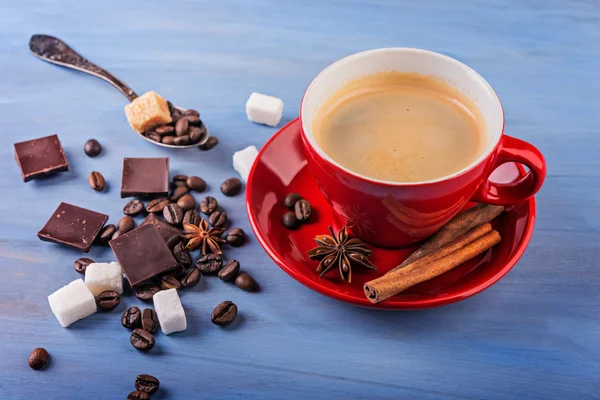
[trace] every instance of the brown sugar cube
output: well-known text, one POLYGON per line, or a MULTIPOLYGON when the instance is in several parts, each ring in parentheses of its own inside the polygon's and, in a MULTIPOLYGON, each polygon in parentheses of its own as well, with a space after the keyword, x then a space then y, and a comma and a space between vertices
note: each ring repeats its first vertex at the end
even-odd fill
POLYGON ((138 97, 129 104, 125 106, 125 112, 129 123, 134 130, 138 132, 145 132, 157 126, 170 123, 172 120, 167 102, 159 95, 152 90, 138 97))

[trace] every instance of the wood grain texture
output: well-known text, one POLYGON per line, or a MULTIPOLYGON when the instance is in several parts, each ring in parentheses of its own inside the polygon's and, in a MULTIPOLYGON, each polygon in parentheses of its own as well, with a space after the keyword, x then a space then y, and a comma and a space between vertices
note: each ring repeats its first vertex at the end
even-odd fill
MULTIPOLYGON (((62 1, 6 0, 0 3, 0 116, 4 146, 0 147, 0 393, 1 399, 124 399, 139 372, 157 375, 163 388, 156 399, 503 399, 600 399, 600 156, 600 2, 583 0, 509 1, 318 0, 297 2, 268 0, 204 1, 62 1), (172 173, 198 174, 206 180, 236 225, 250 232, 241 195, 226 199, 217 191, 221 181, 233 175, 231 153, 249 145, 261 146, 276 130, 248 123, 243 108, 250 91, 259 91, 283 98, 285 106, 284 122, 296 116, 303 90, 318 71, 338 58, 365 49, 389 46, 421 47, 448 54, 476 68, 497 90, 505 105, 507 133, 535 143, 548 158, 548 180, 538 196, 538 220, 530 248, 512 272, 488 291, 455 305, 422 312, 383 312, 357 308, 320 296, 292 280, 273 263, 254 240, 230 254, 258 279, 264 292, 250 295, 215 279, 206 279, 199 287, 181 295, 190 325, 183 334, 157 337, 157 348, 143 355, 129 345, 128 332, 120 326, 119 315, 128 306, 141 304, 133 297, 126 297, 114 313, 99 313, 64 330, 50 312, 46 296, 78 276, 71 264, 81 253, 37 240, 35 234, 61 200, 109 214, 114 224, 122 214, 118 190, 123 156, 170 156, 172 173), (164 150, 141 140, 129 130, 123 111, 125 98, 103 81, 38 61, 28 54, 27 42, 34 32, 59 36, 83 55, 114 73, 139 93, 152 89, 182 106, 198 108, 221 144, 210 152, 164 150), (23 184, 9 143, 58 132, 72 169, 58 177, 23 184), (238 304, 241 318, 234 326, 223 330, 210 324, 211 309, 226 298, 238 304), (39 345, 48 349, 53 360, 46 371, 31 371, 26 361, 30 351, 39 345), (85 180, 91 170, 101 171, 110 186, 107 193, 92 192, 85 180), (88 159, 81 150, 86 139, 96 137, 106 148, 99 158, 88 159)), ((114 259, 109 249, 93 248, 90 257, 106 261, 114 259)))

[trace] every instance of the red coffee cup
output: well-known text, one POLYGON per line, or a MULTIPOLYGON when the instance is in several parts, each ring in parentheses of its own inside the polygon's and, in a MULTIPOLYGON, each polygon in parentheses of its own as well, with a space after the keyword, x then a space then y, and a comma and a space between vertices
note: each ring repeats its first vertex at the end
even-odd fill
POLYGON ((463 208, 469 200, 486 203, 510 205, 524 201, 534 195, 542 186, 546 173, 545 159, 536 147, 524 141, 504 134, 504 114, 499 98, 487 81, 471 68, 460 62, 447 56, 426 50, 406 48, 385 48, 366 51, 349 56, 330 65, 313 80, 305 92, 301 105, 302 138, 308 165, 322 192, 338 217, 346 224, 353 234, 370 243, 385 247, 399 247, 419 241, 434 233, 463 208), (319 147, 312 134, 313 121, 320 106, 333 92, 348 82, 361 76, 391 70, 436 76, 467 95, 481 111, 487 126, 487 144, 483 154, 462 170, 434 180, 406 183, 384 181, 360 175, 335 162, 319 147), (506 162, 523 163, 530 171, 516 183, 498 184, 487 179, 497 167, 506 162))

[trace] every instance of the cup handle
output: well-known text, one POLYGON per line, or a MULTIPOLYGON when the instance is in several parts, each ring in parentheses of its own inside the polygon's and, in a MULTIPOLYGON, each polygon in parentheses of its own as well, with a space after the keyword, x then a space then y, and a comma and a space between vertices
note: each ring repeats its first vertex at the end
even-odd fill
POLYGON ((498 167, 507 162, 515 162, 523 164, 529 168, 529 172, 517 181, 509 183, 496 183, 489 180, 489 176, 481 185, 473 197, 474 201, 491 204, 507 205, 519 203, 524 201, 536 194, 541 187, 545 179, 546 173, 546 165, 545 160, 541 152, 534 146, 527 142, 510 136, 504 135, 501 140, 494 166, 490 174, 498 167))

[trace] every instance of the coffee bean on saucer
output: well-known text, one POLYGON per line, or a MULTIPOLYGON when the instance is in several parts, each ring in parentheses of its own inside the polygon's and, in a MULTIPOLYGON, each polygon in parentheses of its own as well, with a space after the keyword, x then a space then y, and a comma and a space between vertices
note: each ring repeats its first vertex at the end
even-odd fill
POLYGON ((161 142, 161 135, 160 135, 154 131, 149 131, 144 134, 144 136, 145 136, 151 140, 157 142, 161 142))
POLYGON ((235 285, 244 290, 250 292, 254 292, 259 291, 259 286, 255 280, 249 274, 245 272, 241 272, 236 278, 234 282, 235 285))
POLYGON ((142 201, 138 199, 137 199, 129 201, 123 208, 123 212, 125 215, 134 216, 139 214, 146 209, 142 201))
POLYGON ((194 225, 199 226, 201 219, 200 214, 195 210, 190 210, 186 211, 183 218, 183 222, 186 223, 194 225))
POLYGON ((176 185, 176 186, 171 193, 169 197, 169 201, 175 202, 181 198, 183 196, 188 193, 189 189, 184 185, 176 185))
POLYGON ((227 196, 233 196, 239 193, 242 187, 242 183, 240 179, 238 178, 233 177, 226 180, 222 183, 220 188, 222 193, 227 196))
POLYGON ((159 285, 162 290, 176 289, 180 289, 181 288, 181 284, 174 276, 170 275, 164 275, 160 278, 159 283, 159 285))
POLYGON ((213 324, 220 326, 224 326, 232 322, 236 318, 238 310, 236 305, 230 301, 225 301, 216 306, 211 315, 211 320, 213 324))
POLYGON ((312 212, 312 209, 310 203, 306 200, 302 199, 295 203, 294 209, 297 220, 301 222, 305 222, 309 220, 312 212))
POLYGON ((96 243, 99 244, 107 244, 112 238, 112 237, 117 230, 117 228, 114 224, 111 224, 104 226, 101 230, 96 239, 96 243))
POLYGON ((175 131, 177 136, 182 136, 187 134, 188 129, 189 125, 189 121, 184 118, 180 118, 177 122, 175 126, 175 131))
POLYGON ((115 291, 108 290, 110 291, 104 291, 99 294, 95 297, 96 304, 99 310, 104 311, 108 311, 113 309, 119 305, 120 301, 120 295, 115 291))
POLYGON ((192 210, 196 208, 196 202, 193 196, 188 193, 180 197, 178 201, 177 199, 177 204, 183 211, 187 211, 192 210))
POLYGON ((132 333, 130 339, 132 346, 138 350, 143 351, 147 351, 153 348, 155 344, 155 340, 153 335, 149 332, 140 328, 136 328, 132 333))
POLYGON ((101 145, 98 141, 94 139, 89 139, 84 145, 84 151, 87 156, 91 157, 95 157, 100 154, 102 150, 102 146, 101 145))
POLYGON ((157 392, 160 386, 159 380, 153 376, 145 374, 140 374, 136 379, 135 383, 135 387, 137 391, 147 393, 151 395, 157 392))
POLYGON ((44 367, 48 360, 49 355, 46 349, 42 348, 35 348, 31 353, 28 359, 28 365, 33 369, 38 370, 44 367))
POLYGON ((183 216, 183 211, 179 205, 171 203, 166 206, 163 211, 163 216, 166 221, 167 222, 172 225, 178 225, 182 222, 183 216))
POLYGON ((183 288, 192 288, 196 286, 200 281, 202 276, 200 270, 195 267, 191 267, 186 273, 181 280, 181 284, 183 288))
POLYGON ((297 193, 293 192, 287 195, 284 200, 284 206, 290 210, 294 210, 294 207, 297 201, 304 199, 297 193))
POLYGON ((198 192, 203 192, 206 188, 206 182, 201 178, 197 176, 191 176, 187 178, 186 184, 188 188, 189 189, 198 192))
POLYGON ((210 224, 214 227, 218 228, 220 227, 224 227, 227 222, 227 216, 226 212, 220 211, 215 211, 210 215, 209 220, 210 224))
POLYGON ((155 285, 148 284, 144 284, 137 287, 136 286, 135 293, 136 297, 141 300, 146 301, 151 301, 155 293, 157 293, 161 290, 159 286, 155 285))
POLYGON ((218 206, 218 202, 215 198, 211 196, 208 196, 203 199, 202 200, 200 204, 200 210, 203 214, 208 215, 212 214, 213 212, 217 210, 218 206))
POLYGON ((214 254, 207 254, 199 259, 196 265, 201 272, 205 274, 214 274, 218 272, 223 266, 223 262, 221 256, 214 254))
POLYGON ((172 126, 168 125, 165 125, 155 128, 155 132, 160 135, 162 136, 172 134, 175 132, 175 128, 172 126))
POLYGON ((173 184, 175 187, 180 186, 186 186, 186 182, 188 178, 186 175, 175 175, 173 179, 173 184))
POLYGON ((135 228, 135 220, 130 216, 126 215, 120 219, 117 226, 118 230, 121 234, 126 233, 130 231, 135 228))
POLYGON ((170 135, 168 136, 164 136, 161 138, 161 142, 164 144, 169 145, 173 145, 174 143, 174 136, 170 135))
POLYGON ((123 327, 130 329, 135 329, 141 327, 141 313, 139 308, 134 306, 135 307, 131 307, 124 312, 121 318, 121 323, 123 327))
POLYGON ((127 400, 150 400, 151 398, 151 396, 147 393, 145 393, 137 390, 132 392, 127 396, 127 400))
POLYGON ((163 197, 150 200, 146 206, 146 211, 149 213, 159 213, 163 211, 164 207, 170 203, 169 199, 163 197))
POLYGON ((196 126, 200 124, 201 122, 201 121, 197 115, 186 115, 184 114, 182 118, 182 119, 186 119, 189 123, 190 125, 194 125, 196 126))
POLYGON ((195 127, 190 128, 189 135, 189 139, 191 144, 193 144, 198 143, 204 139, 206 135, 206 131, 199 127, 193 126, 195 127))
POLYGON ((96 191, 100 191, 104 190, 105 186, 105 180, 102 174, 96 171, 92 171, 88 176, 88 181, 89 185, 92 189, 96 191))
POLYGON ((190 254, 188 250, 187 250, 182 242, 180 242, 174 247, 173 251, 173 255, 177 262, 183 266, 185 267, 189 267, 192 263, 192 259, 190 254))
POLYGON ((298 228, 300 224, 296 217, 295 213, 290 211, 290 212, 285 213, 282 218, 282 224, 288 229, 294 230, 298 228))
POLYGON ((86 269, 89 264, 94 263, 94 260, 93 260, 89 258, 80 258, 75 261, 73 266, 74 266, 75 271, 79 273, 84 274, 86 269))
POLYGON ((228 263, 219 271, 218 276, 221 280, 226 281, 232 281, 236 278, 238 274, 240 269, 240 265, 238 261, 237 260, 233 260, 228 263))
POLYGON ((227 232, 226 239, 227 243, 231 245, 231 246, 238 247, 244 244, 246 237, 245 232, 240 228, 234 228, 227 232))
POLYGON ((214 136, 210 136, 204 143, 198 146, 199 149, 203 151, 207 151, 217 146, 218 142, 218 138, 214 136))
POLYGON ((141 318, 141 324, 142 328, 152 334, 157 331, 159 327, 159 323, 158 318, 156 312, 152 309, 147 308, 142 311, 141 318))

